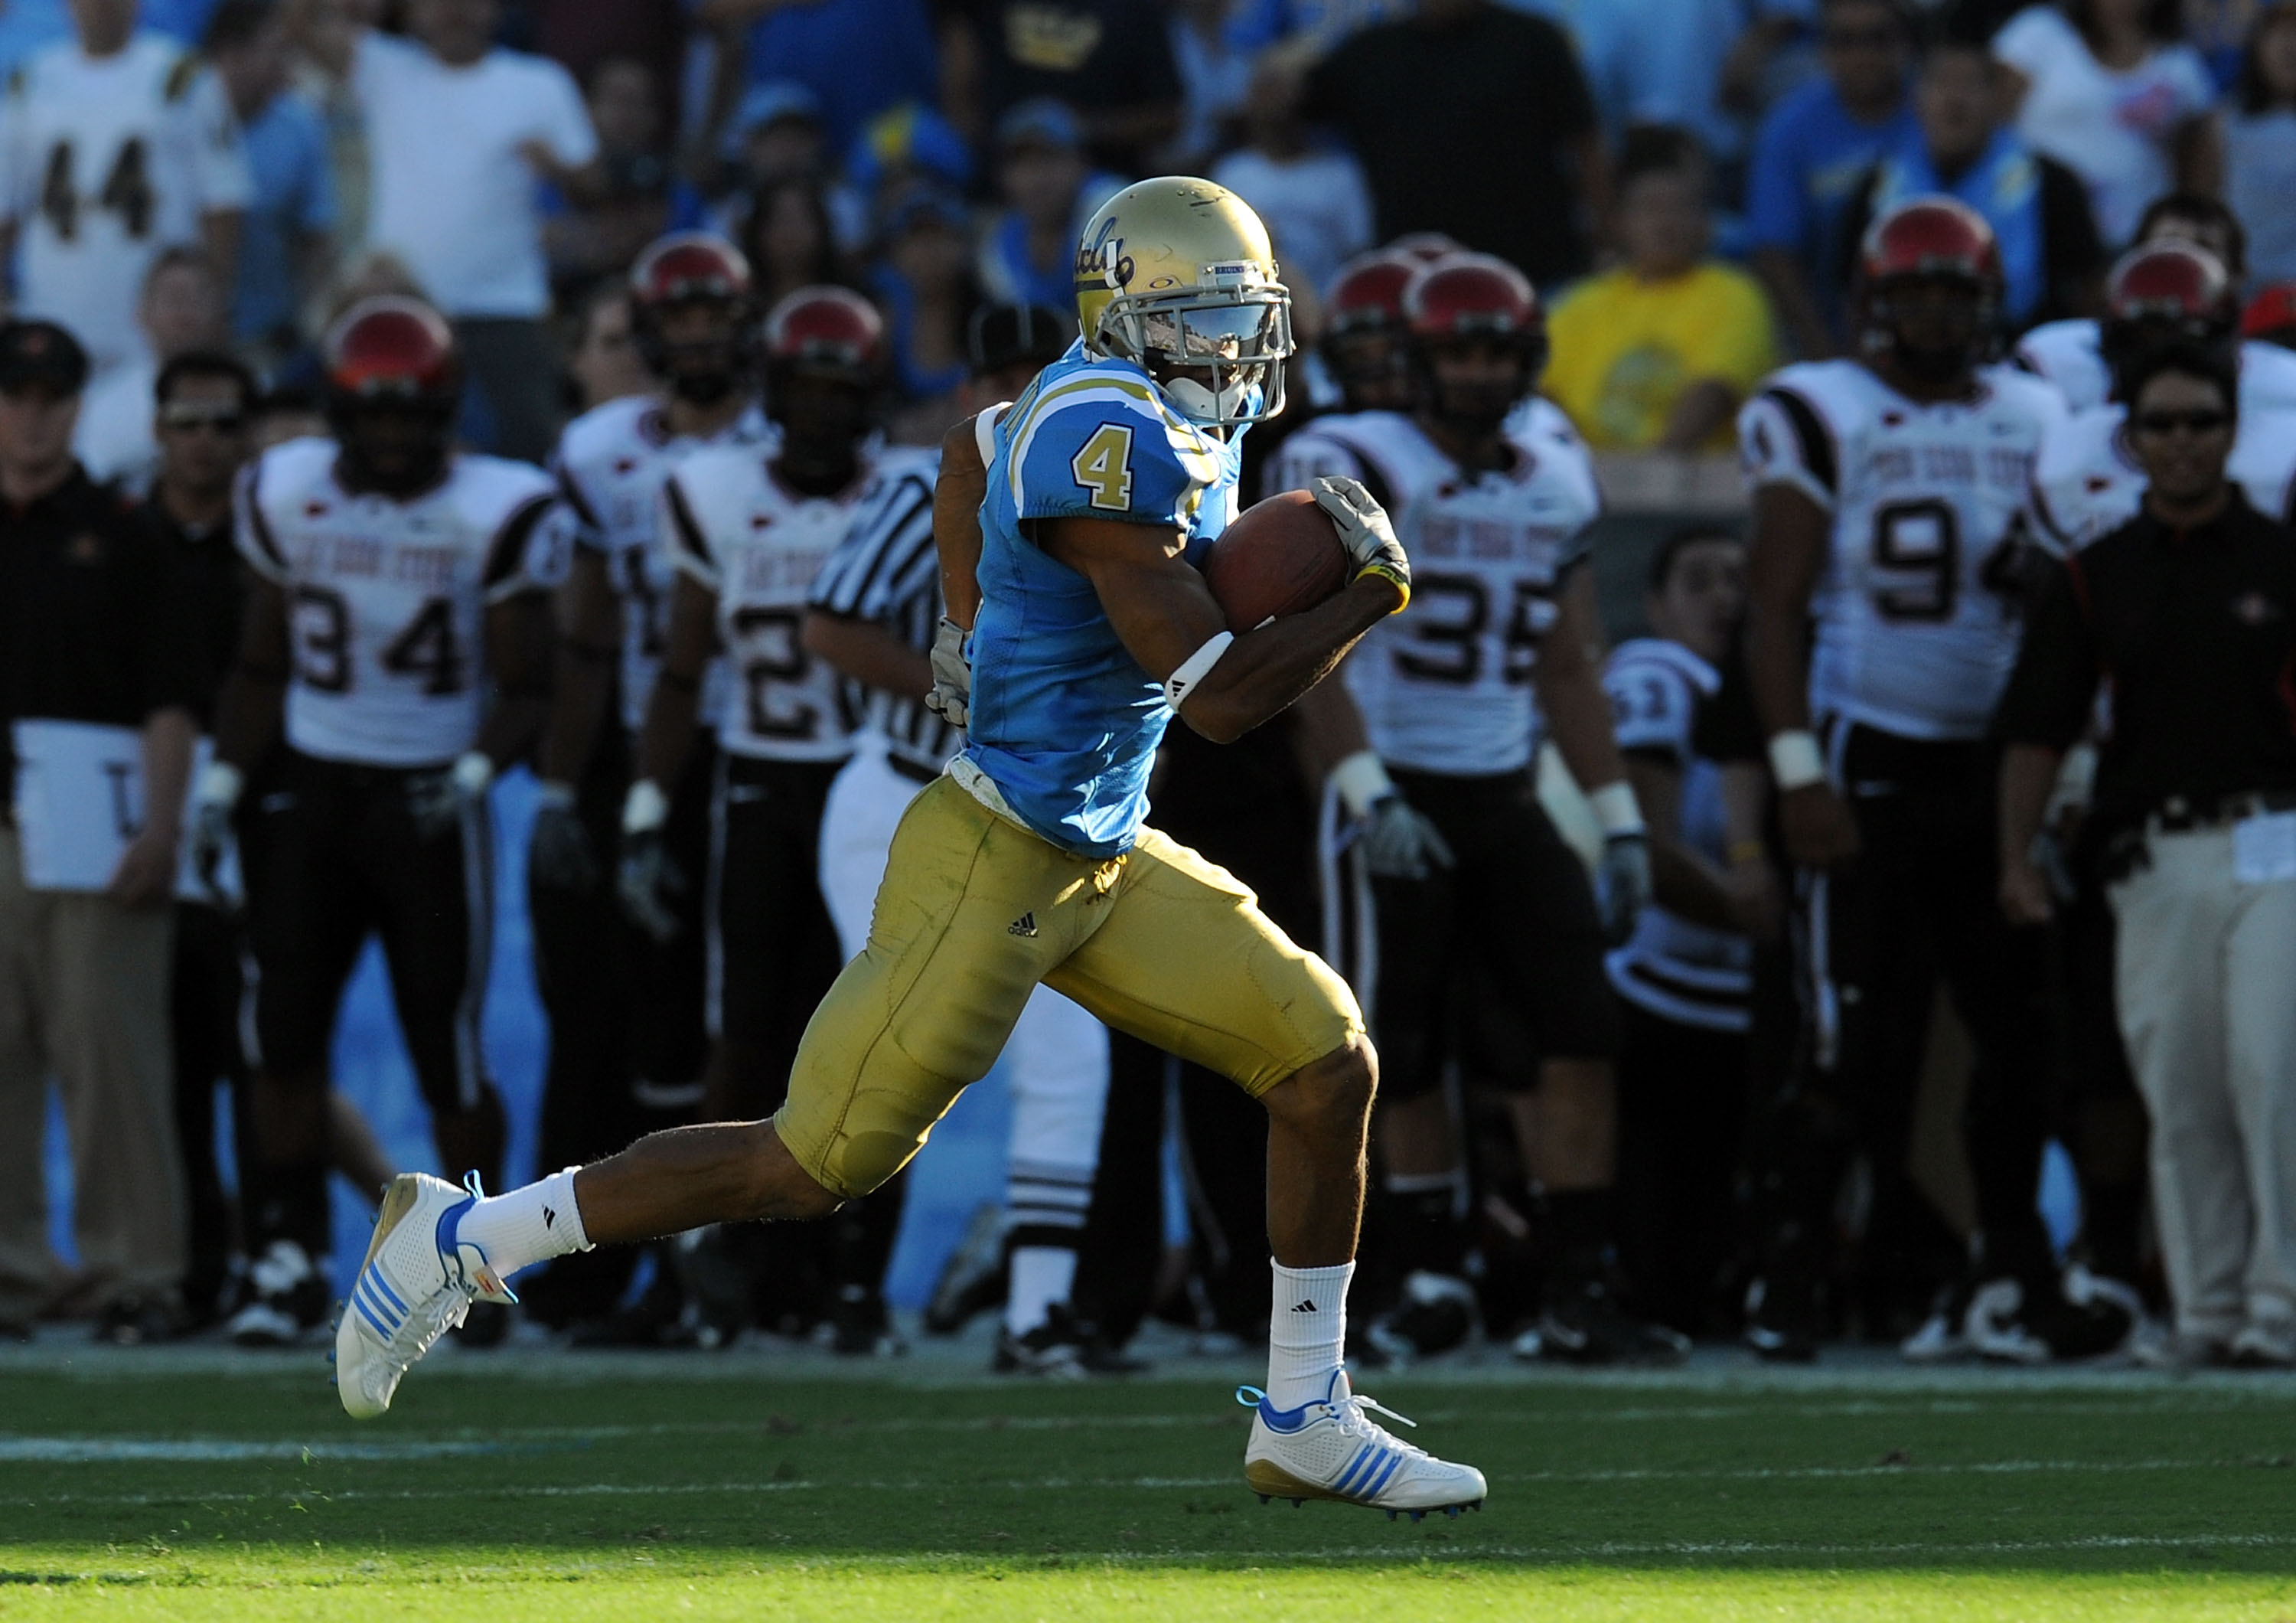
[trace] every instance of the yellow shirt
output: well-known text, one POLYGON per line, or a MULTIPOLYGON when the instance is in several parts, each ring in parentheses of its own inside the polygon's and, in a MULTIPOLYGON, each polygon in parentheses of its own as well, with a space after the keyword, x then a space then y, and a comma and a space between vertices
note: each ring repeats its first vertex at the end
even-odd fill
MULTIPOLYGON (((1728 265, 1709 260, 1670 282, 1644 283, 1623 268, 1590 277, 1566 293, 1547 321, 1552 353, 1544 386, 1595 449, 1644 449, 1657 441, 1680 394, 1693 383, 1718 378, 1744 394, 1781 362, 1767 298, 1751 276, 1728 265)), ((1734 427, 1726 417, 1704 447, 1727 452, 1734 441, 1734 427)))

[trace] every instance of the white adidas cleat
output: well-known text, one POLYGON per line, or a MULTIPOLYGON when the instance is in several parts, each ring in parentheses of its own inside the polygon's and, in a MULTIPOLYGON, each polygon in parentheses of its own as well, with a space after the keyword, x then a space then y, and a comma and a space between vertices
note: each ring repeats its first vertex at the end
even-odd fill
POLYGON ((1438 1509, 1455 1518, 1464 1509, 1480 1509, 1487 1495, 1486 1479, 1477 1469, 1446 1462, 1398 1438, 1369 1417, 1374 1410, 1412 1426, 1416 1424, 1368 1397, 1353 1395, 1345 1371, 1334 1372, 1325 1398, 1290 1411, 1276 1410, 1256 1387, 1238 1388, 1237 1400, 1256 1412, 1244 1465, 1247 1482, 1264 1502, 1286 1497, 1296 1506, 1309 1498, 1332 1500, 1387 1510, 1390 1520, 1405 1512, 1414 1521, 1438 1509))
POLYGON ((406 1372, 450 1329, 462 1324, 474 1299, 513 1303, 516 1298, 489 1266, 482 1250, 458 1237, 459 1223, 483 1193, 474 1172, 463 1190, 429 1174, 404 1174, 393 1180, 385 1195, 367 1254, 336 1330, 334 1360, 340 1396, 345 1411, 354 1419, 372 1419, 386 1412, 406 1372))

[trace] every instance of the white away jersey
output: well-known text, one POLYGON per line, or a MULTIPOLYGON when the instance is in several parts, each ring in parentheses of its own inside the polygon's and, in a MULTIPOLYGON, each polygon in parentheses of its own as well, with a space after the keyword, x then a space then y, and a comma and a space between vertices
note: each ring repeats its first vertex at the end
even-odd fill
MULTIPOLYGON (((642 395, 605 402, 577 418, 563 430, 552 463, 562 498, 572 518, 575 542, 601 553, 623 605, 622 704, 625 725, 634 733, 642 726, 667 635, 669 600, 676 571, 670 543, 659 524, 662 486, 670 471, 694 451, 710 445, 770 446, 777 435, 773 425, 754 405, 716 437, 708 441, 670 433, 660 402, 642 395)), ((701 719, 714 727, 722 713, 728 681, 723 660, 713 661, 701 689, 701 719)))
MULTIPOLYGON (((2057 549, 2068 551, 2085 547, 2136 515, 2147 481, 2124 441, 2125 407, 2107 403, 2078 414, 2054 425, 2045 437, 2034 469, 2030 505, 2037 531, 2057 549)), ((2296 411, 2269 409, 2251 404, 2245 387, 2250 373, 2244 367, 2238 430, 2226 471, 2259 514, 2285 522, 2296 499, 2296 411)))
MULTIPOLYGON (((1727 840, 1718 766, 1695 754, 1691 744, 1697 711, 1720 687, 1720 672, 1679 643, 1644 637, 1620 645, 1607 663, 1603 682, 1613 706, 1617 743, 1622 750, 1661 755, 1681 776, 1677 834, 1687 846, 1719 864, 1726 863, 1727 840)), ((1628 941, 1605 960, 1613 986, 1621 995, 1664 1018, 1713 1030, 1743 1033, 1750 1026, 1751 944, 1745 936, 1682 918, 1655 902, 1644 910, 1628 941)))
POLYGON ((337 447, 332 440, 305 437, 274 447, 242 473, 236 491, 234 539, 250 565, 287 594, 293 665, 286 704, 286 737, 293 748, 325 759, 389 767, 439 765, 471 747, 479 731, 485 673, 485 609, 521 592, 551 588, 562 580, 568 560, 567 526, 552 517, 554 504, 548 477, 530 465, 477 455, 457 457, 441 484, 409 500, 346 492, 335 477, 337 447))
POLYGON ((1915 739, 1964 739, 1982 737, 2013 663, 2020 639, 2018 549, 2030 544, 2021 515, 2034 459, 2045 433, 2065 412, 2053 387, 2007 366, 1981 368, 1972 400, 1925 406, 1906 400, 1855 360, 1792 365, 1771 376, 1739 415, 1741 447, 1751 485, 1790 484, 1832 515, 1831 547, 1810 604, 1818 629, 1809 671, 1812 713, 1832 714, 1915 739))
POLYGON ((803 647, 802 625, 816 580, 881 482, 897 476, 930 453, 906 449, 865 451, 854 482, 834 498, 805 497, 789 490, 770 472, 771 454, 756 447, 713 447, 693 453, 671 472, 663 487, 664 509, 677 567, 717 595, 718 638, 733 673, 733 688, 718 723, 720 746, 735 755, 786 760, 836 760, 850 754, 860 707, 857 687, 803 647))
POLYGON ((1468 476, 1406 416, 1374 411, 1320 418, 1301 428, 1281 447, 1274 489, 1303 489, 1319 474, 1358 478, 1389 511, 1414 568, 1410 608, 1374 627, 1346 661, 1345 679, 1365 717, 1372 746, 1388 762, 1412 769, 1463 776, 1485 776, 1521 770, 1534 758, 1538 723, 1531 681, 1541 640, 1557 619, 1557 598, 1567 571, 1585 555, 1586 531, 1600 511, 1600 496, 1584 446, 1559 412, 1551 408, 1510 434, 1517 460, 1508 471, 1468 476))
POLYGON ((100 369, 126 358, 142 346, 133 320, 144 273, 162 247, 199 241, 201 215, 212 210, 245 209, 252 190, 241 131, 218 79, 194 56, 159 34, 137 33, 122 51, 102 59, 88 58, 75 38, 57 43, 29 58, 11 81, 1 121, 6 216, 20 227, 20 315, 53 319, 75 332, 100 369))
MULTIPOLYGON (((2029 331, 2014 348, 2016 364, 2056 386, 2075 412, 2106 403, 2112 389, 2112 375, 2101 351, 2100 325, 2095 319, 2077 318, 2046 323, 2029 331)), ((2277 345, 2249 340, 2240 344, 2243 413, 2251 399, 2271 409, 2296 409, 2296 354, 2277 345)))

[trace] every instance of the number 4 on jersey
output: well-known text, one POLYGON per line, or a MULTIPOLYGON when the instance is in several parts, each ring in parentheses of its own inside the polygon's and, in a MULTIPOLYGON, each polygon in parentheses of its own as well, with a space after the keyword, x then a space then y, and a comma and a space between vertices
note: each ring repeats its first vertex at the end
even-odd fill
POLYGON ((1071 460, 1071 471, 1077 483, 1090 492, 1090 506, 1095 509, 1119 512, 1129 511, 1133 476, 1128 465, 1133 442, 1133 430, 1128 425, 1108 424, 1096 430, 1071 460))

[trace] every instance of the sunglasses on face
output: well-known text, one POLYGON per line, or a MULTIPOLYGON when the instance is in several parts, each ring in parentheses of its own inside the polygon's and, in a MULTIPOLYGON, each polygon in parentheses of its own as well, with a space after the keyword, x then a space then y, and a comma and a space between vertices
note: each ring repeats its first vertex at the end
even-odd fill
POLYGON ((2141 413, 2135 418, 2136 425, 2141 432, 2164 437, 2182 430, 2196 435, 2206 435, 2223 431, 2231 422, 2230 415, 2221 410, 2195 409, 2185 411, 2161 410, 2141 413))
POLYGON ((161 408, 159 416, 161 425, 173 430, 190 431, 204 428, 219 435, 234 435, 243 431, 247 416, 242 409, 234 407, 209 407, 189 404, 171 404, 161 408))

